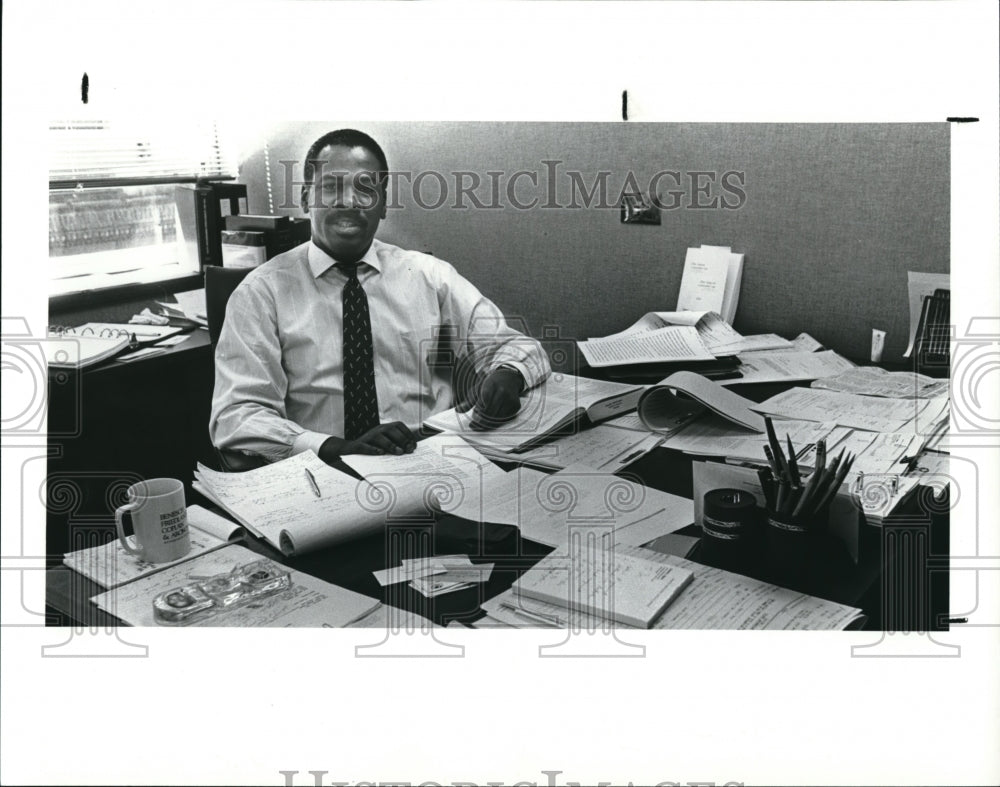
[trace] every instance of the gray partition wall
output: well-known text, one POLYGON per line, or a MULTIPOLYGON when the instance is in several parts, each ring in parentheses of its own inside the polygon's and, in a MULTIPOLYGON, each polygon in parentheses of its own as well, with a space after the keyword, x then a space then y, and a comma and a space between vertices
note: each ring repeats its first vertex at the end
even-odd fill
POLYGON ((548 325, 570 340, 619 332, 647 311, 674 309, 688 246, 725 245, 746 255, 739 308, 734 325, 743 334, 774 332, 792 338, 803 330, 850 358, 867 358, 872 327, 887 331, 886 360, 899 360, 908 332, 907 271, 949 271, 950 140, 948 124, 738 124, 370 122, 335 121, 286 123, 268 130, 266 141, 241 162, 241 179, 249 184, 251 211, 297 215, 301 160, 311 141, 326 131, 346 125, 365 130, 382 143, 394 174, 389 211, 378 236, 385 241, 431 253, 452 263, 511 317, 521 319, 536 336, 548 325), (657 196, 662 208, 660 225, 623 225, 619 220, 618 194, 636 189, 657 196))

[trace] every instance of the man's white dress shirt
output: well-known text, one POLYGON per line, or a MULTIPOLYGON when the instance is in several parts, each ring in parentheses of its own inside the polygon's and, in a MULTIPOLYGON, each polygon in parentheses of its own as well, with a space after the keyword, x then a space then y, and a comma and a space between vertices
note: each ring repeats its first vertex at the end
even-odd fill
MULTIPOLYGON (((328 436, 343 436, 342 291, 346 278, 329 255, 310 242, 275 257, 250 274, 231 296, 216 353, 216 372, 210 434, 217 448, 260 454, 273 462, 307 449, 317 451, 328 436)), ((510 327, 499 309, 445 261, 375 240, 358 267, 358 276, 368 298, 372 328, 376 385, 381 423, 401 421, 414 430, 428 416, 454 406, 451 368, 445 351, 451 349, 453 360, 467 359, 479 375, 505 364, 519 369, 529 389, 549 375, 549 361, 539 344, 510 327)))

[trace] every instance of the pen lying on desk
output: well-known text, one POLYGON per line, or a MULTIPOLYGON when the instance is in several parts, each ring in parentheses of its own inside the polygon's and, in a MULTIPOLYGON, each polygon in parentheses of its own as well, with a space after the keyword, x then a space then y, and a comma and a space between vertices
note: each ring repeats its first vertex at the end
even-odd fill
POLYGON ((321 491, 315 478, 312 472, 307 468, 305 468, 304 471, 308 481, 316 497, 322 497, 321 491))

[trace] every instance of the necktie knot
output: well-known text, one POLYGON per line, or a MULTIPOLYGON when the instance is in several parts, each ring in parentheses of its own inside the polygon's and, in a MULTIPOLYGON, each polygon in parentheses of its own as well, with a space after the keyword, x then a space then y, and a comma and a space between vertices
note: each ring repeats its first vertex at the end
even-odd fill
POLYGON ((359 263, 337 263, 336 267, 350 280, 356 280, 359 263))

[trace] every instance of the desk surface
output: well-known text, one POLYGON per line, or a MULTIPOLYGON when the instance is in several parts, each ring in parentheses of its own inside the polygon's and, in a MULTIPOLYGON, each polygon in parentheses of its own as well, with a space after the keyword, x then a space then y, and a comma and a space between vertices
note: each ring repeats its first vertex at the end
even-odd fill
MULTIPOLYGON (((250 548, 313 576, 412 611, 446 626, 451 621, 470 622, 481 616, 480 603, 506 590, 516 578, 548 553, 550 549, 522 538, 515 527, 473 523, 446 516, 434 522, 412 522, 387 528, 385 533, 287 561, 265 544, 251 538, 250 548), (398 564, 401 558, 431 554, 467 554, 476 563, 492 562, 496 565, 488 583, 428 600, 404 584, 380 588, 371 572, 398 564)), ((914 591, 920 595, 918 606, 922 619, 907 618, 907 625, 886 625, 884 611, 894 590, 886 584, 884 567, 896 560, 885 546, 886 535, 893 532, 892 521, 880 528, 862 527, 861 562, 855 567, 845 553, 832 553, 828 565, 795 583, 771 576, 762 560, 734 568, 701 545, 693 560, 731 570, 865 610, 869 628, 903 630, 933 630, 947 627, 947 578, 929 590, 923 586, 914 591)), ((47 578, 47 603, 50 609, 71 622, 101 626, 114 621, 90 605, 88 599, 103 589, 63 567, 52 567, 47 578)), ((660 447, 627 468, 626 472, 651 487, 688 498, 692 497, 692 457, 660 447)), ((788 386, 779 383, 736 386, 738 393, 760 402, 788 386)), ((947 514, 929 539, 920 534, 926 543, 934 543, 934 555, 947 557, 947 514)), ((198 330, 188 351, 208 347, 207 335, 198 330)), ((903 527, 912 527, 915 519, 902 517, 903 527)), ((188 493, 188 501, 205 503, 194 493, 188 493)), ((108 538, 113 538, 113 523, 106 528, 108 538)), ((172 354, 179 357, 185 345, 180 345, 172 354)), ((682 532, 700 535, 693 526, 682 532)), ((133 364, 118 363, 113 366, 129 367, 133 364)), ((112 366, 105 374, 115 374, 112 366)), ((917 572, 926 570, 922 562, 917 572)))

